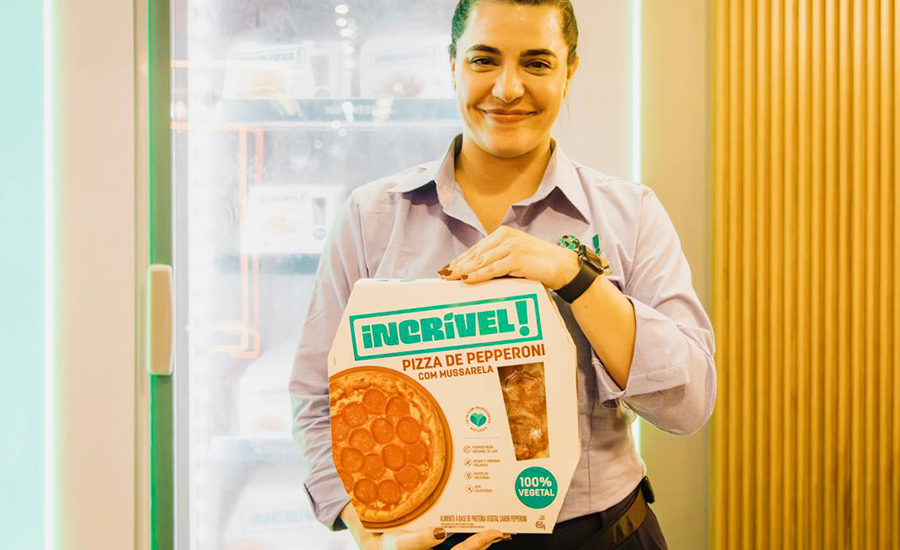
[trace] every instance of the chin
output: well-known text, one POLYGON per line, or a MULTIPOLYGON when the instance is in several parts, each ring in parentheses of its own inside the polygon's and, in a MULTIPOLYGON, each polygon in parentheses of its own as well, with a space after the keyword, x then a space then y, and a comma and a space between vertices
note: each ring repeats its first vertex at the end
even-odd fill
POLYGON ((482 141, 486 150, 495 156, 508 158, 520 156, 527 153, 537 146, 534 136, 529 132, 522 132, 517 134, 514 132, 493 132, 484 136, 482 141))

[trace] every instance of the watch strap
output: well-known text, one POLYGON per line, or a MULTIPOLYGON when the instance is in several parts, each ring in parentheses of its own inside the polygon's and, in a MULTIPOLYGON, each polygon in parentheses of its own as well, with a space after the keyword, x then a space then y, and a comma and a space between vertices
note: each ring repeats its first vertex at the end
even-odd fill
POLYGON ((580 267, 579 271, 570 282, 555 291, 562 298, 569 303, 573 302, 588 289, 599 274, 595 269, 585 262, 579 256, 579 261, 580 267))

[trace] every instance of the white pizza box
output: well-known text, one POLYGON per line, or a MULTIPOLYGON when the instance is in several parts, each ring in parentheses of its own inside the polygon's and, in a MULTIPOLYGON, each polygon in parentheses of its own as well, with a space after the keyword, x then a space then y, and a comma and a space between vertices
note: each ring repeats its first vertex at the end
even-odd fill
POLYGON ((520 278, 503 278, 475 284, 437 279, 361 279, 355 283, 328 358, 333 460, 364 526, 373 531, 441 526, 449 532, 474 532, 492 528, 511 533, 549 533, 553 529, 582 449, 577 428, 576 357, 575 345, 549 292, 541 283, 520 278))

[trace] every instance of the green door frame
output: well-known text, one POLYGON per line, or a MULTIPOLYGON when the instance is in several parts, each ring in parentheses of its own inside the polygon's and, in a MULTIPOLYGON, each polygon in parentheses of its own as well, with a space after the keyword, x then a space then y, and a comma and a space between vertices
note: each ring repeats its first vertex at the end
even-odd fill
MULTIPOLYGON (((149 114, 148 135, 149 249, 149 264, 172 265, 172 172, 170 102, 170 51, 171 45, 170 0, 148 0, 148 100, 149 114)), ((174 550, 174 483, 174 421, 173 376, 149 375, 150 490, 150 550, 174 550)))

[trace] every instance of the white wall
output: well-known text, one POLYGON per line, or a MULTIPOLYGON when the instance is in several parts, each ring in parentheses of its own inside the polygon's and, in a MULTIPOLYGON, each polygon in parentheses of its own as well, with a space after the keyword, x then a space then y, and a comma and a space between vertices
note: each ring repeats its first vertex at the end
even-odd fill
POLYGON ((135 281, 134 88, 133 3, 113 0, 52 0, 53 110, 55 189, 55 262, 56 366, 55 377, 56 471, 56 533, 58 548, 91 550, 132 548, 134 539, 135 281))
MULTIPOLYGON (((692 271, 694 287, 710 315, 711 187, 709 168, 709 0, 685 0, 677 2, 641 2, 642 97, 641 114, 641 181, 654 189, 672 218, 692 271)), ((579 48, 581 63, 569 96, 570 117, 562 107, 557 135, 571 158, 608 174, 629 178, 632 172, 631 128, 631 1, 605 0, 573 0, 579 25, 579 48)), ((642 433, 642 454, 657 493, 657 503, 653 506, 671 548, 697 550, 707 548, 709 527, 709 425, 691 437, 673 436, 644 423, 642 433)))
POLYGON ((631 115, 630 2, 603 0, 573 0, 579 29, 578 49, 580 64, 559 114, 555 134, 571 159, 608 174, 627 178, 631 170, 631 115))
MULTIPOLYGON (((673 220, 692 271, 693 284, 708 314, 712 315, 710 278, 711 246, 710 106, 710 27, 709 22, 710 2, 706 0, 681 0, 677 2, 643 2, 643 102, 642 179, 655 190, 673 220)), ((671 548, 701 550, 708 547, 710 523, 710 423, 693 436, 681 437, 665 433, 645 424, 643 435, 643 454, 656 490, 658 500, 654 507, 671 548)))

